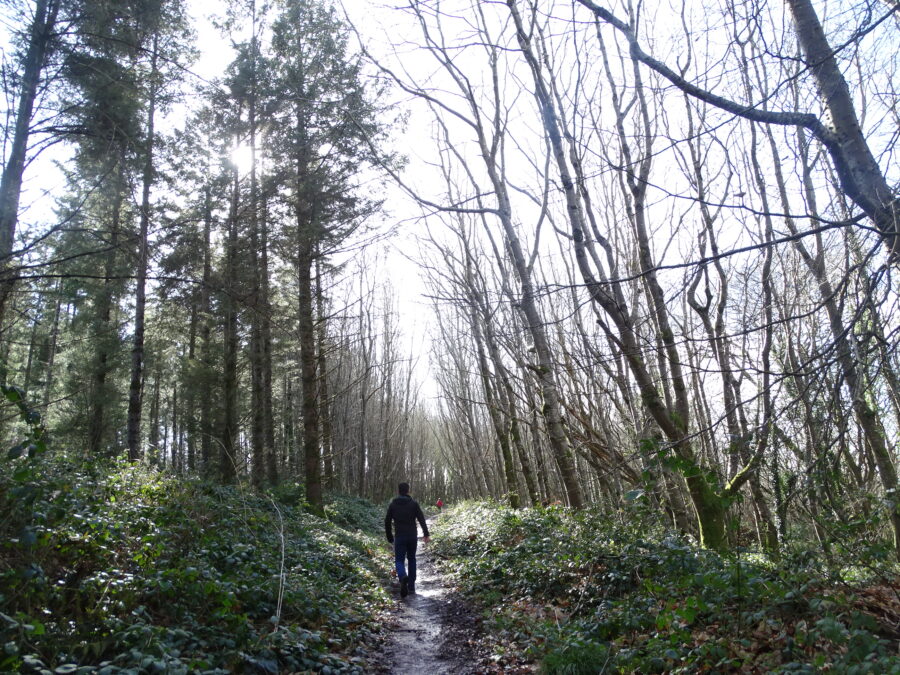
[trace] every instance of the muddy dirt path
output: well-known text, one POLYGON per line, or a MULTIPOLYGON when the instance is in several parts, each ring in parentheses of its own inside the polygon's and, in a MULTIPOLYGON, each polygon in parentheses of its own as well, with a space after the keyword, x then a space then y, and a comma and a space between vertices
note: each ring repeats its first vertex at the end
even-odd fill
POLYGON ((480 634, 481 616, 453 593, 432 561, 428 545, 420 541, 417 554, 417 571, 416 592, 401 599, 396 581, 392 585, 391 592, 395 594, 396 604, 391 616, 387 640, 379 659, 379 673, 389 674, 466 675, 485 672, 483 665, 484 654, 479 653, 478 641, 480 634))

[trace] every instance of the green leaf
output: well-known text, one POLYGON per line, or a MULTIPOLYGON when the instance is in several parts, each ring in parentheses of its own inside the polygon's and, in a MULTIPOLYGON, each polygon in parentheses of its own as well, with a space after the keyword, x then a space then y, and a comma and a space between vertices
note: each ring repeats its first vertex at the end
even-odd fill
POLYGON ((21 531, 19 539, 22 546, 27 547, 33 546, 37 541, 37 535, 36 528, 31 526, 26 526, 21 531))
POLYGON ((24 391, 17 387, 4 385, 0 388, 8 401, 14 403, 18 403, 24 400, 24 391))
POLYGON ((25 449, 22 444, 17 444, 19 445, 14 446, 8 451, 7 458, 10 460, 14 460, 20 457, 24 454, 25 449))

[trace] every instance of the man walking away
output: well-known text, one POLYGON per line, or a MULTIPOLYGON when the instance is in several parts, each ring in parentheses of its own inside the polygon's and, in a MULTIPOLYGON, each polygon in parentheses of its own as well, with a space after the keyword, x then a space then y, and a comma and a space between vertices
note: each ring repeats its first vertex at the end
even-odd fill
POLYGON ((400 596, 404 597, 415 592, 417 533, 416 519, 421 524, 425 543, 431 541, 425 517, 420 506, 409 494, 409 483, 401 482, 398 487, 399 495, 393 499, 388 507, 385 519, 385 529, 388 542, 394 544, 395 561, 397 574, 400 581, 400 596), (404 564, 408 560, 408 574, 404 564), (392 533, 392 520, 394 525, 392 533))

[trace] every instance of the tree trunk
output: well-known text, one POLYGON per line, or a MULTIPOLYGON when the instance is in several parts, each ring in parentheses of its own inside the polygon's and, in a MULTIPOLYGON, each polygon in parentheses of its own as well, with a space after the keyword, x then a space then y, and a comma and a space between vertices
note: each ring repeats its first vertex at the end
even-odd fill
POLYGON ((282 459, 283 470, 293 476, 295 472, 291 469, 296 465, 296 457, 294 419, 295 412, 294 407, 292 377, 288 373, 285 377, 284 442, 283 461, 282 459))
POLYGON ((319 387, 319 401, 322 430, 322 448, 324 468, 324 484, 326 488, 331 489, 335 488, 335 471, 333 449, 333 434, 329 393, 329 381, 328 366, 326 357, 327 333, 327 326, 320 259, 317 255, 315 266, 316 270, 315 288, 317 315, 317 364, 319 387))
MULTIPOLYGON (((851 330, 845 325, 837 299, 837 295, 828 278, 823 248, 819 239, 819 249, 815 255, 811 253, 801 239, 794 239, 793 244, 817 283, 821 300, 827 314, 833 342, 835 359, 839 365, 855 417, 864 437, 866 445, 874 459, 889 506, 890 521, 892 526, 895 554, 900 560, 900 503, 897 472, 891 452, 886 441, 887 435, 877 413, 868 402, 864 380, 859 373, 857 357, 848 336, 851 330)), ((775 175, 785 213, 790 213, 786 184, 781 173, 780 167, 776 162, 775 175)), ((809 213, 816 216, 816 201, 809 190, 807 196, 809 213)), ((785 222, 790 232, 796 235, 798 231, 793 218, 786 217, 785 222)), ((770 144, 775 140, 769 135, 770 144)))
POLYGON ((113 186, 114 194, 110 217, 110 237, 104 265, 104 280, 95 302, 95 314, 93 336, 95 346, 94 369, 92 377, 92 400, 88 431, 88 448, 91 454, 99 454, 102 449, 106 429, 107 395, 107 379, 110 368, 109 361, 112 347, 111 324, 113 300, 113 286, 121 225, 122 207, 124 202, 125 176, 124 158, 120 156, 115 170, 117 178, 113 186))
MULTIPOLYGON (((199 310, 200 318, 200 343, 203 384, 204 391, 210 391, 214 385, 211 381, 212 369, 212 322, 210 302, 210 289, 212 272, 211 251, 212 206, 211 189, 208 183, 204 189, 203 226, 203 268, 199 310)), ((213 471, 213 462, 212 449, 213 431, 212 410, 213 396, 206 395, 201 397, 200 412, 200 452, 201 472, 208 477, 213 471)))
POLYGON ((509 500, 510 507, 514 509, 520 508, 520 500, 518 492, 518 482, 507 430, 503 422, 499 405, 495 398, 494 386, 492 382, 484 347, 480 319, 472 308, 470 312, 470 321, 473 331, 473 340, 475 344, 481 382, 486 404, 499 448, 503 471, 505 490, 509 500))
MULTIPOLYGON (((185 378, 187 385, 187 389, 185 409, 186 418, 187 470, 192 473, 196 470, 196 442, 197 430, 196 397, 198 390, 197 383, 194 378, 185 378)), ((189 373, 193 374, 197 373, 196 358, 197 328, 198 318, 197 304, 195 299, 191 306, 187 363, 189 373)))
POLYGON ((59 279, 56 286, 55 293, 56 297, 54 315, 53 321, 50 332, 48 352, 47 360, 45 370, 45 380, 43 396, 43 409, 45 418, 48 413, 53 390, 55 361, 58 347, 59 328, 62 300, 61 292, 62 290, 62 279, 59 279))
POLYGON ((28 44, 21 67, 21 86, 18 96, 18 104, 9 155, 0 180, 0 328, 1 332, 7 302, 15 282, 16 273, 12 265, 12 256, 18 217, 18 212, 33 112, 42 72, 48 57, 60 4, 59 0, 36 0, 34 4, 34 18, 29 29, 28 44))
POLYGON ((127 430, 128 456, 130 461, 138 461, 143 455, 141 439, 143 372, 145 328, 146 282, 148 267, 148 237, 150 214, 150 194, 153 181, 155 132, 155 117, 157 93, 157 84, 158 34, 154 34, 152 46, 149 100, 148 98, 147 130, 142 181, 142 196, 139 221, 138 257, 136 275, 134 332, 133 339, 128 407, 127 430))
POLYGON ((153 395, 150 406, 150 425, 148 442, 151 464, 158 463, 162 452, 159 442, 160 416, 161 374, 161 359, 156 364, 154 376, 153 389, 153 395))
POLYGON ((900 201, 888 184, 863 135, 847 83, 838 67, 834 49, 828 42, 811 0, 786 0, 794 19, 797 37, 826 109, 834 142, 829 148, 843 188, 850 198, 859 205, 874 222, 888 245, 892 258, 896 261, 900 255, 900 201))
POLYGON ((268 244, 268 215, 264 197, 261 206, 260 231, 260 305, 262 317, 260 329, 260 353, 262 377, 262 399, 263 418, 262 422, 267 481, 271 486, 278 483, 278 464, 276 455, 273 392, 272 337, 271 325, 272 313, 270 294, 268 244))
POLYGON ((318 393, 318 385, 316 373, 316 364, 315 335, 312 298, 313 294, 312 279, 313 253, 311 243, 303 240, 298 247, 298 338, 300 353, 301 393, 303 425, 303 452, 305 473, 304 478, 307 501, 315 512, 321 512, 323 508, 323 497, 321 477, 321 465, 318 393))
POLYGON ((173 472, 181 472, 183 469, 183 461, 182 450, 180 440, 180 432, 178 418, 178 387, 176 382, 173 386, 171 413, 172 443, 171 454, 171 464, 173 472))
POLYGON ((226 288, 223 297, 224 324, 223 400, 224 410, 222 436, 219 464, 220 475, 223 482, 230 483, 236 481, 239 444, 238 379, 238 334, 237 281, 239 180, 236 169, 232 169, 232 192, 228 224, 225 267, 226 288))
MULTIPOLYGON (((535 86, 535 94, 556 163, 565 197, 578 266, 593 300, 600 305, 616 325, 621 349, 625 354, 646 406, 664 433, 678 457, 690 467, 685 473, 685 480, 697 515, 702 546, 718 550, 725 548, 725 507, 709 481, 708 470, 698 464, 690 440, 688 399, 680 361, 662 290, 656 280, 645 222, 644 200, 652 155, 649 148, 650 136, 644 135, 644 157, 635 163, 627 153, 623 164, 628 167, 626 177, 632 199, 629 216, 636 232, 640 266, 650 292, 653 312, 660 329, 668 366, 671 374, 674 408, 669 408, 661 397, 643 357, 632 319, 627 312, 624 297, 614 297, 594 276, 585 239, 587 230, 577 189, 570 173, 553 98, 544 81, 541 67, 532 50, 529 34, 524 27, 515 0, 506 0, 516 27, 519 46, 530 66, 535 86)), ((622 113, 617 111, 619 135, 624 152, 628 153, 625 141, 626 135, 621 127, 622 113)), ((640 103, 646 127, 646 105, 642 99, 640 103)), ((639 78, 636 85, 637 95, 643 99, 639 78)), ((619 287, 613 283, 613 293, 619 287)))

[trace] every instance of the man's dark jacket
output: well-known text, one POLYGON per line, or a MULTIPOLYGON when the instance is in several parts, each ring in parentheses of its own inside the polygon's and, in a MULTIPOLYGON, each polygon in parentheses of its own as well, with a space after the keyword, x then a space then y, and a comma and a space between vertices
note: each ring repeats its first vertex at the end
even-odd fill
POLYGON ((393 543, 394 539, 391 525, 392 519, 395 524, 396 536, 417 537, 416 520, 422 525, 423 536, 430 537, 425 517, 418 503, 408 495, 399 495, 392 500, 387 510, 385 521, 385 529, 388 542, 393 543))

